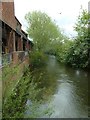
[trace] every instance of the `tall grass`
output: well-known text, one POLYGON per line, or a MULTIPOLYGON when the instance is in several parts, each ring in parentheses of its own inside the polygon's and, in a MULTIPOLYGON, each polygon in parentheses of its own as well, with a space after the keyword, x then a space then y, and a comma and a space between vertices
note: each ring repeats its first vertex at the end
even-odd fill
MULTIPOLYGON (((38 111, 38 108, 41 106, 42 102, 43 101, 39 101, 36 99, 39 92, 41 92, 41 89, 36 89, 37 85, 37 84, 34 83, 34 77, 32 76, 29 68, 25 68, 24 71, 24 73, 22 77, 17 80, 18 82, 15 86, 11 92, 9 92, 9 94, 5 96, 5 91, 3 95, 4 100, 3 98, 3 104, 2 108, 3 110, 2 115, 3 119, 7 119, 14 118, 12 119, 21 118, 36 118, 42 116, 44 115, 42 114, 49 114, 49 109, 47 108, 48 109, 43 109, 43 111, 38 111), (27 102, 28 100, 31 101, 31 105, 30 103, 28 107, 27 105, 27 102), (28 109, 31 114, 27 114, 26 112, 28 111, 28 109)), ((5 73, 4 71, 4 76, 5 78, 9 77, 10 71, 6 71, 5 73)), ((13 73, 15 74, 14 68, 12 72, 13 73)), ((9 89, 10 88, 5 89, 8 91, 9 89)), ((10 69, 9 67, 8 69, 10 69)), ((17 69, 16 71, 18 71, 17 69)))

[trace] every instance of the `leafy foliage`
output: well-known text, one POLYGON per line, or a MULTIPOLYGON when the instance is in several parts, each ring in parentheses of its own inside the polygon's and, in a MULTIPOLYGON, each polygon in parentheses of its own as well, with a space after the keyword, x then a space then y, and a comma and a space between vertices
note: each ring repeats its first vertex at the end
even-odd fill
POLYGON ((39 51, 32 51, 32 53, 31 51, 29 55, 30 61, 30 63, 33 68, 35 67, 39 67, 45 64, 46 59, 47 59, 43 52, 39 51))
POLYGON ((41 51, 45 51, 45 50, 50 42, 54 40, 60 36, 60 31, 58 27, 55 23, 56 22, 53 22, 49 16, 45 13, 43 13, 39 11, 33 11, 32 13, 28 13, 25 17, 28 23, 28 27, 27 30, 29 35, 33 40, 35 49, 39 50, 39 51, 43 50, 41 51))
POLYGON ((89 68, 90 66, 90 53, 89 55, 90 49, 90 37, 88 25, 88 21, 90 18, 90 16, 86 10, 80 9, 82 10, 80 15, 79 16, 75 27, 74 27, 78 34, 73 45, 72 46, 69 51, 69 53, 67 57, 68 64, 69 63, 77 67, 85 68, 89 68))
MULTIPOLYGON (((88 10, 83 10, 81 7, 81 11, 77 19, 77 21, 75 25, 74 29, 77 33, 77 35, 74 39, 70 40, 67 36, 63 34, 59 27, 53 22, 49 16, 44 13, 35 11, 26 15, 26 19, 29 25, 27 30, 30 36, 31 38, 32 36, 35 45, 35 49, 40 51, 47 52, 45 53, 56 55, 58 60, 61 62, 63 62, 72 66, 80 68, 90 68, 90 27, 88 27, 90 23, 89 22, 90 18, 90 14, 86 11, 88 10)), ((37 56, 38 61, 34 63, 39 63, 39 59, 40 60, 37 56)), ((35 59, 35 56, 34 57, 35 59)))
MULTIPOLYGON (((6 99, 3 99, 3 103, 2 110, 3 108, 2 117, 4 119, 8 119, 13 118, 11 119, 25 118, 23 117, 27 118, 25 117, 33 118, 44 115, 44 113, 45 115, 47 110, 49 115, 49 113, 48 108, 42 111, 42 115, 39 111, 38 113, 37 108, 41 105, 41 101, 37 101, 37 99, 36 98, 39 93, 40 91, 41 93, 41 89, 36 89, 37 85, 34 81, 34 76, 33 78, 30 71, 27 67, 26 69, 25 67, 24 74, 21 78, 16 86, 11 93, 11 94, 8 95, 6 99), (26 104, 27 104, 27 100, 30 100, 32 104, 29 104, 30 111, 28 111, 32 113, 29 116, 25 115, 25 110, 26 112, 28 108, 26 104)), ((6 72, 7 74, 7 71, 6 72)))
POLYGON ((79 16, 78 15, 77 23, 76 23, 74 28, 77 33, 77 35, 75 39, 72 40, 74 41, 65 40, 63 44, 59 47, 58 48, 56 53, 57 57, 60 62, 63 62, 72 66, 80 68, 90 68, 90 28, 88 28, 88 21, 90 18, 90 14, 87 14, 89 13, 85 10, 81 9, 81 12, 79 16))
MULTIPOLYGON (((25 109, 24 110, 26 99, 27 101, 28 91, 27 90, 29 86, 27 86, 31 84, 27 84, 31 81, 29 76, 28 80, 26 75, 26 78, 24 75, 21 79, 20 78, 18 83, 11 93, 4 99, 3 100, 3 115, 2 113, 4 119, 5 118, 20 118, 21 117, 22 119, 24 111, 25 109)), ((7 73, 6 75, 7 77, 8 73, 6 70, 5 73, 7 73)))

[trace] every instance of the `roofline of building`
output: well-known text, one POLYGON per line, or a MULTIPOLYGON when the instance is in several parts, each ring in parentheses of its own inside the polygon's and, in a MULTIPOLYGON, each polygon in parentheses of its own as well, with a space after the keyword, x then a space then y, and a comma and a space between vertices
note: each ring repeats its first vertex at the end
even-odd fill
POLYGON ((16 16, 15 17, 15 18, 19 23, 21 25, 22 27, 22 25, 16 16))
POLYGON ((28 35, 25 31, 21 29, 21 30, 24 34, 28 35))

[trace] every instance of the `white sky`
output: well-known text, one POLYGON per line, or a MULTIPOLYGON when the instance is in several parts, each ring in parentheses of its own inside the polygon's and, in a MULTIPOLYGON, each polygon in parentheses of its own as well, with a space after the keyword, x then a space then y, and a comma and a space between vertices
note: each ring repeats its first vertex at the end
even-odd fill
POLYGON ((54 20, 55 20, 58 25, 65 30, 66 34, 69 34, 67 35, 71 36, 75 35, 75 32, 73 32, 73 27, 76 21, 78 14, 79 16, 80 8, 81 4, 83 7, 83 8, 88 9, 88 1, 90 0, 14 0, 15 4, 15 14, 16 16, 22 24, 22 27, 25 31, 26 29, 26 25, 24 17, 26 13, 27 13, 34 10, 39 10, 45 12, 54 20))

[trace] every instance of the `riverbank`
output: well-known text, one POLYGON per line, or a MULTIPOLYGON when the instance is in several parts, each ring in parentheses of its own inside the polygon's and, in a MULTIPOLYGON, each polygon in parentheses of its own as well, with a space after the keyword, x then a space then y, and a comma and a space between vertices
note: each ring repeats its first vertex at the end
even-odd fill
POLYGON ((46 114, 48 114, 48 108, 46 108, 46 109, 39 112, 38 111, 39 105, 40 107, 41 103, 43 103, 42 99, 38 101, 37 97, 42 91, 42 89, 37 89, 37 83, 35 83, 36 80, 35 79, 31 74, 30 68, 28 67, 27 66, 24 70, 23 76, 18 80, 17 78, 18 83, 16 84, 11 92, 8 93, 10 94, 5 95, 5 92, 3 96, 2 116, 3 119, 7 119, 11 118, 14 119, 21 118, 25 118, 29 117, 30 118, 35 118, 33 117, 37 118, 38 116, 41 117, 41 115, 46 114), (30 113, 28 116, 26 111, 29 109, 29 113, 30 113), (30 104, 28 107, 28 100, 30 104))
POLYGON ((88 117, 88 80, 90 76, 86 71, 81 70, 72 68, 59 63, 56 59, 55 56, 48 56, 48 58, 45 65, 38 68, 34 68, 34 71, 31 72, 30 70, 25 72, 24 71, 24 76, 22 77, 17 85, 11 94, 7 99, 7 102, 4 101, 3 106, 3 117, 6 118, 52 118, 84 118, 88 117))
POLYGON ((24 69, 24 74, 20 79, 18 82, 18 84, 14 87, 12 92, 8 96, 3 99, 3 115, 2 117, 6 119, 7 118, 22 118, 25 116, 23 115, 25 111, 25 105, 27 101, 27 97, 28 98, 30 94, 29 93, 30 90, 32 94, 33 90, 34 92, 33 87, 34 87, 33 82, 31 78, 30 72, 26 69, 25 71, 24 69))
POLYGON ((44 99, 42 100, 45 101, 44 108, 45 110, 45 106, 52 108, 52 114, 49 116, 43 116, 41 117, 54 118, 87 118, 88 116, 88 80, 90 76, 87 71, 82 70, 78 69, 74 69, 58 62, 55 57, 56 56, 50 55, 52 56, 48 56, 48 60, 47 61, 46 66, 43 66, 37 69, 33 72, 33 76, 36 78, 38 78, 33 82, 37 83, 37 85, 38 89, 43 88, 45 89, 43 91, 39 93, 38 100, 44 99), (41 79, 40 77, 41 75, 41 79))

